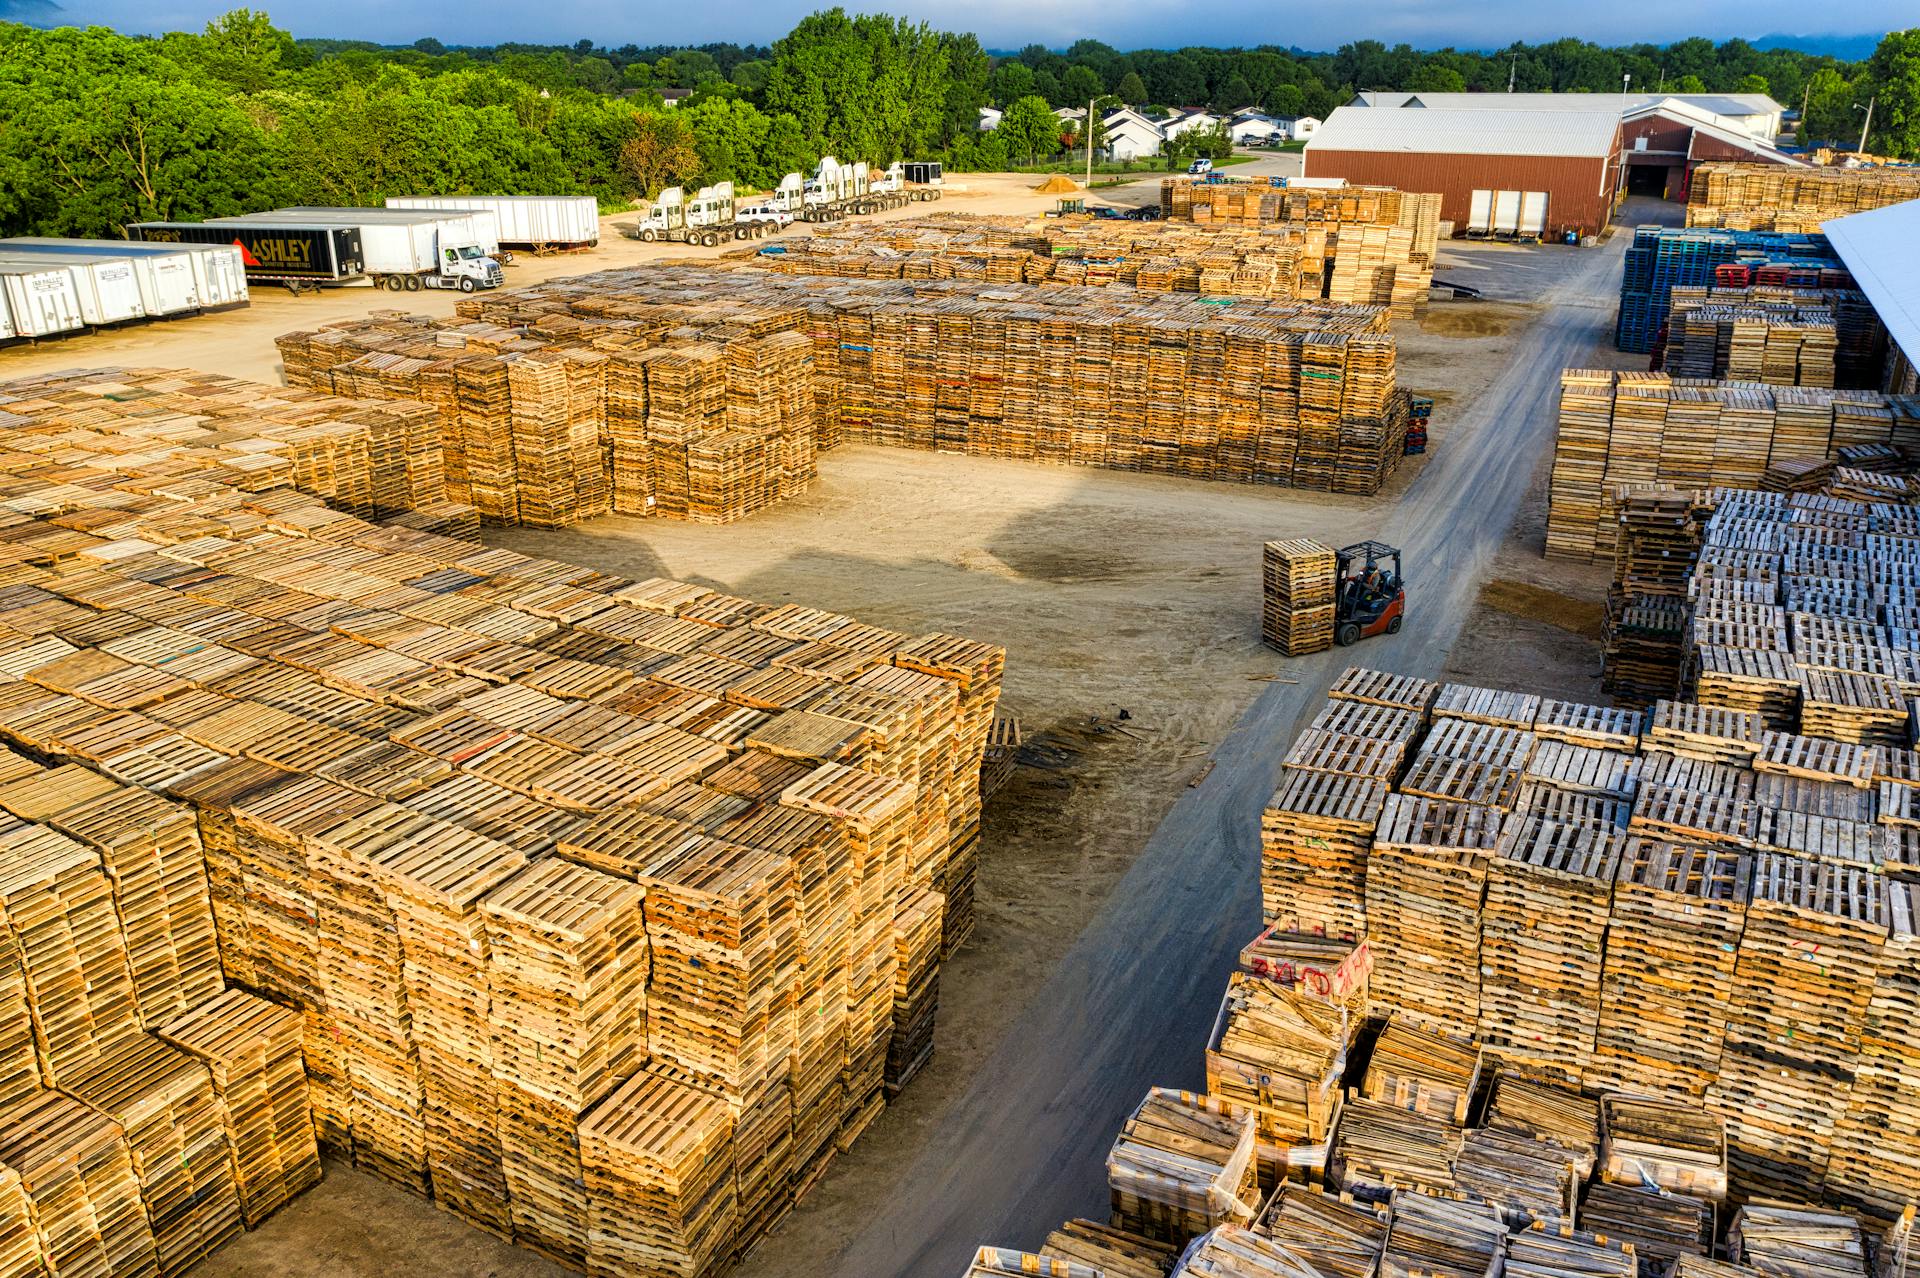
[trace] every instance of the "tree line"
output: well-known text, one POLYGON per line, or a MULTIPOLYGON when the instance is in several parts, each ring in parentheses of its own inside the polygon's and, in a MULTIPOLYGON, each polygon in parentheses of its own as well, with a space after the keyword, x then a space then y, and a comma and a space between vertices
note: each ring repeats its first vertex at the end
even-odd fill
MULTIPOLYGON (((762 189, 832 153, 844 160, 942 159, 954 170, 996 169, 1045 158, 1072 139, 1053 108, 1111 99, 1137 106, 1261 107, 1277 115, 1320 115, 1364 89, 1617 91, 1625 74, 1636 90, 1769 92, 1792 107, 1805 103, 1812 136, 1844 138, 1858 128, 1855 100, 1875 99, 1874 144, 1897 154, 1920 155, 1920 31, 1892 34, 1864 64, 1733 41, 1606 49, 1573 39, 1490 52, 1427 51, 1360 40, 1327 54, 1276 48, 1119 51, 1094 40, 992 56, 975 37, 885 15, 851 15, 836 7, 812 14, 770 46, 711 44, 695 48, 507 45, 449 47, 431 38, 400 47, 289 36, 263 13, 236 9, 197 32, 138 38, 100 27, 43 29, 0 23, 0 232, 116 236, 136 220, 205 218, 294 203, 368 204, 399 193, 588 193, 612 209, 671 185, 727 180, 762 189), (979 109, 1005 107, 1000 127, 981 132, 979 109)), ((1180 155, 1224 146, 1218 134, 1183 141, 1180 155)))

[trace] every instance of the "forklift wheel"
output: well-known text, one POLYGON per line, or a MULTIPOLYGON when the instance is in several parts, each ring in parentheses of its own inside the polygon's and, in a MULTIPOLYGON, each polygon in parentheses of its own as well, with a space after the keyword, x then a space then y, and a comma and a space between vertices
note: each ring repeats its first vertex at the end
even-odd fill
POLYGON ((1394 617, 1388 624, 1386 632, 1389 634, 1396 634, 1400 632, 1402 625, 1403 617, 1394 617))
POLYGON ((1341 625, 1336 631, 1336 641, 1339 646, 1351 646, 1361 638, 1361 630, 1357 624, 1349 622, 1341 625))

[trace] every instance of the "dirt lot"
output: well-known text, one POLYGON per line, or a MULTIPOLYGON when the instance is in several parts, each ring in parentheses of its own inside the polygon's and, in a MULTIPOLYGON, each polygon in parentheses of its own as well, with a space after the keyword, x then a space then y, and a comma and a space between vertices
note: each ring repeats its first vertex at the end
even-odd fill
MULTIPOLYGON (((1009 647, 1004 703, 1028 728, 1027 766, 988 808, 980 886, 980 929, 973 943, 943 971, 939 1047, 929 1068, 742 1271, 755 1278, 810 1275, 872 1214, 945 1106, 964 1088, 1021 1005, 1094 914, 1162 818, 1261 688, 1288 663, 1257 643, 1260 542, 1306 535, 1339 544, 1372 535, 1384 508, 1420 478, 1422 459, 1411 459, 1384 494, 1370 500, 848 446, 824 457, 817 486, 806 496, 729 529, 613 517, 563 532, 503 531, 490 541, 635 576, 670 575, 762 599, 804 601, 902 630, 948 629, 1009 647)), ((424 1202, 336 1166, 323 1186, 205 1264, 205 1274, 370 1275, 400 1272, 558 1276, 560 1268, 461 1225, 424 1202)), ((1539 559, 1546 463, 1449 667, 1449 676, 1591 697, 1601 570, 1568 570, 1539 559)), ((1485 287, 1486 300, 1437 304, 1420 323, 1401 325, 1400 382, 1437 399, 1432 449, 1448 447, 1448 415, 1490 386, 1572 256, 1554 249, 1446 249, 1441 273, 1485 287)), ((316 299, 264 296, 249 310, 0 354, 0 379, 31 370, 112 363, 195 367, 278 381, 273 335, 386 307, 449 313, 456 295, 345 290, 316 299)), ((522 262, 508 276, 514 284, 641 261, 706 256, 715 251, 643 245, 610 234, 593 253, 522 262)), ((1036 213, 1054 202, 1028 189, 1038 178, 966 176, 970 191, 937 208, 1036 213)), ((1417 582, 1408 627, 1419 627, 1417 582)))

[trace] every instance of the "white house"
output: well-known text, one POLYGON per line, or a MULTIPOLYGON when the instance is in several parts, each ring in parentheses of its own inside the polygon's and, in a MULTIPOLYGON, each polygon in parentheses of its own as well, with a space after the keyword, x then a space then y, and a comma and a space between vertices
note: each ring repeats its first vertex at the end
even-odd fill
POLYGON ((1078 122, 1084 119, 1086 114, 1086 109, 1082 107, 1064 107, 1053 110, 1055 117, 1063 122, 1078 122))
POLYGON ((1284 121, 1286 136, 1291 140, 1304 140, 1312 137, 1323 123, 1319 118, 1308 116, 1291 118, 1284 121))
POLYGON ((1230 136, 1235 145, 1240 146, 1264 143, 1277 134, 1283 134, 1282 125, 1273 118, 1257 111, 1247 111, 1236 115, 1228 126, 1230 136))
POLYGON ((981 132, 987 132, 993 130, 1000 123, 1003 113, 1000 109, 990 106, 981 106, 979 110, 979 120, 978 127, 981 132))
POLYGON ((1151 120, 1131 108, 1120 108, 1106 113, 1102 118, 1106 149, 1112 159, 1122 161, 1146 158, 1159 155, 1164 138, 1158 126, 1151 120))
POLYGON ((1210 129, 1223 123, 1222 118, 1204 109, 1182 109, 1160 122, 1159 129, 1164 140, 1171 140, 1195 129, 1210 129))

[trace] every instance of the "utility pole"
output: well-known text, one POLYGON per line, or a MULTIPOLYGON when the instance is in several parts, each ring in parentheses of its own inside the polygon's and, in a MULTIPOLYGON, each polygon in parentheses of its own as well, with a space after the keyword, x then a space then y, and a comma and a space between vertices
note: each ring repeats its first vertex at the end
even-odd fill
POLYGON ((1869 102, 1864 108, 1858 103, 1853 104, 1855 110, 1865 110, 1865 116, 1856 153, 1865 156, 1873 112, 1877 99, 1877 95, 1870 98, 1869 102))
POLYGON ((1087 115, 1083 131, 1086 149, 1086 188, 1091 191, 1093 166, 1094 132, 1094 98, 1089 98, 1087 115))
POLYGON ((1517 68, 1517 53, 1511 56, 1510 67, 1509 82, 1507 88, 1507 93, 1512 94, 1515 90, 1515 79, 1517 68))

